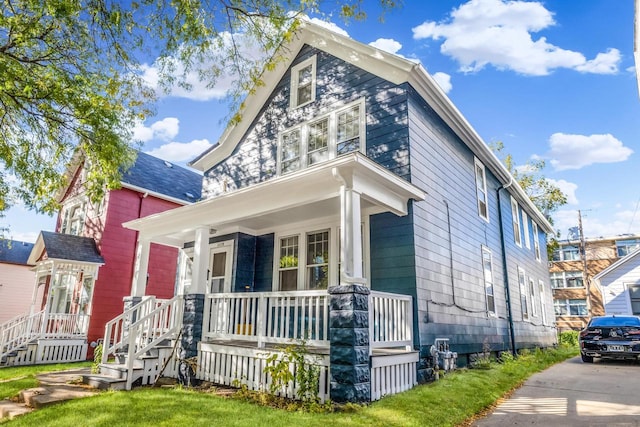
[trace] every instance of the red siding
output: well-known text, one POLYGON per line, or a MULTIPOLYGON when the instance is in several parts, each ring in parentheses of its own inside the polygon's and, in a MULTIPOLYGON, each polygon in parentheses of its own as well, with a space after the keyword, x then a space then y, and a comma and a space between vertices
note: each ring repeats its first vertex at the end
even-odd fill
MULTIPOLYGON (((137 232, 123 228, 122 223, 131 220, 177 207, 179 205, 150 196, 144 197, 139 193, 125 188, 109 192, 103 231, 98 227, 92 227, 91 237, 96 237, 99 250, 105 261, 105 265, 100 268, 93 295, 93 305, 88 338, 89 343, 103 337, 105 323, 123 312, 123 297, 130 295, 137 236, 137 232)), ((177 249, 153 244, 151 248, 149 261, 147 295, 154 295, 159 298, 171 298, 174 294, 174 288, 177 259, 177 249)))

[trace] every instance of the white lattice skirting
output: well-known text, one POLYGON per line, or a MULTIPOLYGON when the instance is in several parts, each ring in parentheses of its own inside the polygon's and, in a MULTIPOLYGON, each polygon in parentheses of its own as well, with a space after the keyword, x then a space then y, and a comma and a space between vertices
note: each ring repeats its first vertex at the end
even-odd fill
POLYGON ((86 360, 87 352, 87 344, 85 339, 42 339, 34 343, 28 344, 25 348, 17 350, 14 355, 8 356, 5 365, 10 366, 41 364, 62 363, 82 361, 86 360))

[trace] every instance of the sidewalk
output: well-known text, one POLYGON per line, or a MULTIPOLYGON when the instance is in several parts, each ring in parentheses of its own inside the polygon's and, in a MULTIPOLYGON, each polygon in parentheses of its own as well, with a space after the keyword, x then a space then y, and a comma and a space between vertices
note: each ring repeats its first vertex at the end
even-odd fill
POLYGON ((6 399, 0 401, 0 421, 4 418, 14 418, 14 417, 48 405, 63 401, 95 395, 98 391, 81 383, 82 375, 90 373, 90 368, 83 368, 70 370, 44 373, 36 376, 40 384, 39 387, 29 389, 21 391, 17 401, 6 399))

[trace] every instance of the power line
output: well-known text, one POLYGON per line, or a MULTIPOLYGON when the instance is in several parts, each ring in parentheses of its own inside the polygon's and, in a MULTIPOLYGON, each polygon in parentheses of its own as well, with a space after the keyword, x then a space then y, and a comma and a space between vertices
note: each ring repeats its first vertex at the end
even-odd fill
POLYGON ((635 219, 635 217, 638 211, 638 209, 640 205, 640 198, 639 198, 636 204, 636 206, 631 220, 627 231, 627 235, 631 233, 631 228, 635 219))

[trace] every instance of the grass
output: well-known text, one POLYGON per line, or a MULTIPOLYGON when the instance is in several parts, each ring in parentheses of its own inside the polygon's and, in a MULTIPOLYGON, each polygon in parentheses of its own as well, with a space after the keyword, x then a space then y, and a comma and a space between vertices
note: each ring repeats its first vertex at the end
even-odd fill
POLYGON ((35 365, 15 367, 6 367, 0 368, 0 399, 10 398, 16 395, 22 390, 39 386, 36 377, 37 374, 49 372, 87 367, 91 366, 91 362, 80 362, 78 363, 55 364, 45 365, 35 365))
POLYGON ((514 360, 507 360, 502 364, 493 363, 489 369, 463 369, 447 375, 437 382, 416 387, 409 391, 385 398, 368 406, 351 406, 349 411, 328 413, 290 412, 257 405, 243 400, 226 398, 212 394, 177 388, 170 389, 143 387, 130 392, 107 392, 94 396, 48 407, 19 417, 8 423, 12 427, 39 425, 56 426, 86 425, 89 419, 92 426, 209 426, 213 424, 228 426, 269 426, 280 425, 313 426, 456 426, 465 424, 475 416, 491 407, 497 400, 518 386, 532 374, 577 354, 577 348, 562 346, 556 349, 526 353, 514 360))

